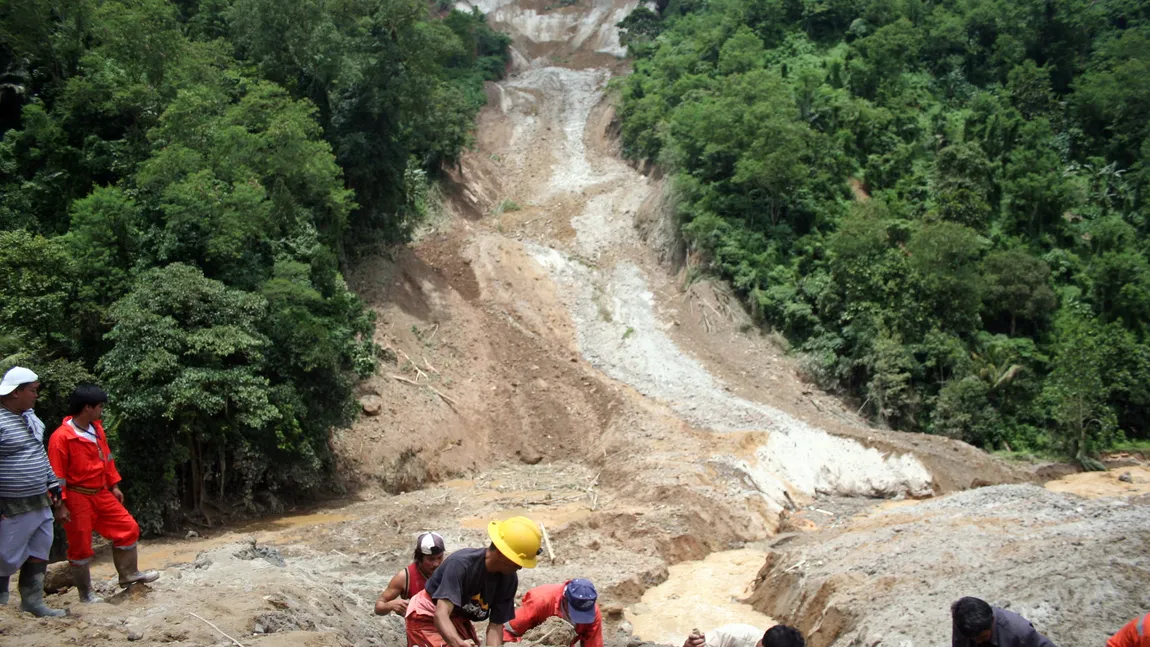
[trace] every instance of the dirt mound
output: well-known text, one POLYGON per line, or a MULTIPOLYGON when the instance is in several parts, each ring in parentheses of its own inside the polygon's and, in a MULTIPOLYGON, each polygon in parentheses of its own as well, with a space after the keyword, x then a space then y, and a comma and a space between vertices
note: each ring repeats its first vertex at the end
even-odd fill
POLYGON ((550 617, 542 624, 530 630, 524 634, 522 643, 526 645, 537 645, 543 647, 569 647, 576 638, 576 634, 574 628, 571 624, 559 617, 550 617))
POLYGON ((1026 484, 983 488, 860 516, 844 528, 796 537, 770 555, 750 600, 756 609, 803 630, 811 647, 834 645, 922 645, 946 643, 950 633, 949 604, 968 594, 1020 613, 1057 644, 1069 647, 1098 645, 1132 617, 1150 607, 1150 593, 1144 585, 1150 578, 1150 507, 1118 499, 1087 500, 1026 484))
POLYGON ((350 587, 344 569, 348 563, 338 555, 281 551, 247 542, 224 545, 205 553, 198 561, 165 570, 162 578, 147 586, 135 585, 113 604, 79 605, 74 592, 47 597, 50 606, 69 609, 69 617, 47 621, 20 617, 14 604, 0 609, 0 621, 6 643, 31 647, 53 647, 63 644, 136 644, 209 645, 231 643, 221 632, 247 643, 265 636, 279 634, 279 644, 336 645, 343 647, 400 647, 406 643, 401 623, 379 621, 370 614, 370 600, 350 587), (307 640, 299 640, 301 631, 312 632, 307 640), (283 564, 273 564, 277 557, 283 564))

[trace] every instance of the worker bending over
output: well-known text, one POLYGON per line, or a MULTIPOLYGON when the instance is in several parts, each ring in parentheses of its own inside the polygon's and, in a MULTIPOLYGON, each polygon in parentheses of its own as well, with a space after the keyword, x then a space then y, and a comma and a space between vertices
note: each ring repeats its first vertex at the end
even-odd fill
POLYGON ((952 604, 952 647, 972 647, 976 645, 992 645, 996 647, 1056 647, 1049 639, 1037 632, 1029 621, 1016 613, 997 607, 993 607, 981 599, 970 597, 964 597, 952 604))
POLYGON ((537 525, 525 517, 513 517, 502 522, 494 521, 488 525, 488 535, 491 542, 487 548, 462 549, 448 556, 427 582, 425 589, 410 600, 405 613, 408 647, 478 647, 479 641, 473 622, 487 621, 485 647, 500 647, 503 642, 503 624, 515 618, 514 600, 518 584, 517 572, 522 568, 534 568, 540 549, 542 535, 537 525))
POLYGON ((520 608, 516 610, 514 618, 504 626, 503 642, 518 642, 527 631, 542 624, 550 617, 559 617, 571 623, 575 627, 576 637, 570 645, 580 642, 583 647, 603 647, 602 617, 597 604, 597 593, 592 583, 585 579, 575 579, 559 584, 547 584, 530 589, 524 595, 520 608))
POLYGON ((704 634, 694 633, 685 641, 683 647, 805 647, 805 640, 800 631, 793 627, 785 625, 774 625, 764 632, 750 625, 736 623, 721 626, 704 634))
POLYGON ((1134 618, 1107 641, 1106 647, 1150 647, 1150 612, 1134 618))
POLYGON ((418 536, 414 553, 413 562, 395 574, 379 597, 375 605, 375 614, 380 615, 395 613, 402 616, 406 611, 409 600, 424 589, 427 581, 445 559, 445 544, 442 536, 434 532, 426 532, 418 536))

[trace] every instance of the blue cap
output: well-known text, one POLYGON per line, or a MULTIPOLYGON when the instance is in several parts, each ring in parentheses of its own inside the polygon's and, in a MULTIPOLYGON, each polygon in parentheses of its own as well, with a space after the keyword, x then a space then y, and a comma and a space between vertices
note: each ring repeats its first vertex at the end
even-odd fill
POLYGON ((574 624, 593 624, 596 617, 596 607, 597 593, 595 587, 588 579, 573 579, 567 583, 564 592, 567 603, 569 619, 574 624))

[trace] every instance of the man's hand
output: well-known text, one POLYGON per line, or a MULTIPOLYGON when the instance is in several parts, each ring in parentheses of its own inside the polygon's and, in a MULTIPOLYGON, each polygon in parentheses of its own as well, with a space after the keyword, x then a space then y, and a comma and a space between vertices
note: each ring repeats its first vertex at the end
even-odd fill
POLYGON ((706 642, 705 635, 703 634, 691 634, 686 640, 683 645, 683 647, 704 647, 706 642))
POLYGON ((66 505, 62 501, 53 508, 55 519, 62 524, 70 522, 71 518, 70 512, 66 505))
POLYGON ((463 639, 457 647, 479 647, 476 642, 470 639, 463 639))
POLYGON ((387 611, 394 613, 402 617, 405 616, 408 603, 408 601, 401 598, 398 598, 387 603, 386 604, 387 611))
POLYGON ((124 498, 123 494, 118 485, 112 487, 111 491, 113 495, 119 503, 123 504, 124 498))

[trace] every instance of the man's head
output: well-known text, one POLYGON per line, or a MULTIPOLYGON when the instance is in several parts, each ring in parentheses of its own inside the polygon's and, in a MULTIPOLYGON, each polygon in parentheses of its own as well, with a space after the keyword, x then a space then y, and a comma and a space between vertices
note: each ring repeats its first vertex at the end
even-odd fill
POLYGON ((963 597, 953 603, 951 608, 954 630, 963 637, 972 641, 977 644, 989 643, 992 636, 992 629, 994 620, 993 609, 988 603, 980 599, 972 597, 963 597))
POLYGON ((37 398, 40 384, 37 375, 29 369, 22 367, 15 367, 7 371, 0 382, 0 403, 6 408, 16 413, 22 413, 34 407, 37 398))
POLYGON ((595 623, 597 592, 591 581, 584 579, 573 579, 565 585, 563 595, 563 610, 567 620, 576 625, 583 624, 590 624, 595 623))
POLYGON ((756 647, 805 647, 805 641, 800 631, 793 627, 785 625, 775 625, 766 631, 756 647))
POLYGON ((522 568, 535 568, 536 559, 541 550, 542 534, 536 524, 526 517, 518 516, 502 521, 492 521, 487 528, 491 543, 487 551, 485 564, 488 571, 507 574, 515 573, 522 568))
POLYGON ((414 562, 425 577, 429 577, 441 564, 445 557, 445 544, 442 536, 434 532, 426 532, 419 535, 414 552, 414 562))
POLYGON ((84 419, 89 423, 101 420, 103 408, 108 398, 107 393, 94 384, 80 384, 74 390, 69 399, 69 415, 84 419))

